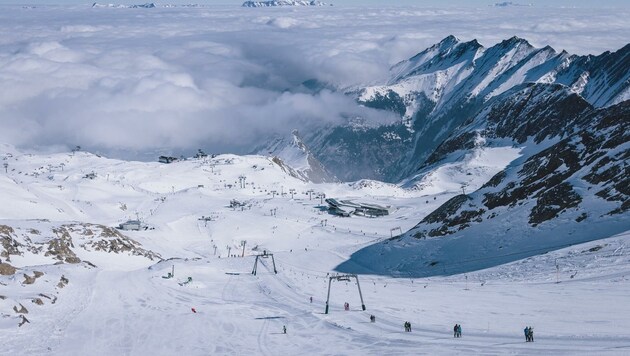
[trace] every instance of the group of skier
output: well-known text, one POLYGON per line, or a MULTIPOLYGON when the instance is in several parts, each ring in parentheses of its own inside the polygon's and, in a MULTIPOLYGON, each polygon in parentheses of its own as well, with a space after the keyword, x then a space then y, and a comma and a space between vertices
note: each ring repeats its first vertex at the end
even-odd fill
POLYGON ((461 337, 461 331, 462 333, 461 325, 457 324, 456 323, 453 329, 454 333, 454 337, 457 338, 461 337))
MULTIPOLYGON (((533 327, 527 326, 524 330, 525 337, 527 342, 534 342, 533 331, 533 327)), ((455 324, 453 328, 454 338, 461 338, 462 334, 462 328, 460 324, 455 324)), ((411 332, 411 323, 405 320, 404 325, 405 332, 411 332)), ((376 321, 376 317, 374 315, 370 315, 370 322, 374 323, 376 321)), ((344 310, 349 311, 349 303, 344 302, 344 310)), ((286 333, 286 326, 283 327, 283 332, 286 333)), ((311 304, 313 302, 313 298, 311 295, 310 300, 311 304)))
POLYGON ((534 342, 534 339, 533 328, 529 326, 527 326, 524 330, 524 331, 526 342, 534 342))

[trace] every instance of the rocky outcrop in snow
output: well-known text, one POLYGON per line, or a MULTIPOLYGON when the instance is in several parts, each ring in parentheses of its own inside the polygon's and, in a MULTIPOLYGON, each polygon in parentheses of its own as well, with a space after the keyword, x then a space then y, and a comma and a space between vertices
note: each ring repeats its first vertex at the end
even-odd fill
POLYGON ((97 224, 81 223, 73 223, 57 225, 41 222, 42 230, 31 228, 26 229, 13 227, 6 225, 0 225, 0 237, 2 241, 2 248, 0 254, 6 261, 11 262, 11 256, 39 256, 48 258, 51 263, 59 262, 72 263, 78 263, 82 261, 77 255, 87 255, 94 252, 108 253, 142 257, 151 260, 160 259, 159 254, 143 249, 139 243, 122 234, 113 228, 97 224))

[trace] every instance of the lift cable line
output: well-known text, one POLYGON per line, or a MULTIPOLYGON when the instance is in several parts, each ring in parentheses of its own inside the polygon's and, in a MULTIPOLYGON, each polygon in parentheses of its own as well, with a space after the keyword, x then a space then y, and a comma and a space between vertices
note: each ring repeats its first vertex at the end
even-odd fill
POLYGON ((271 257, 274 271, 275 274, 277 274, 277 271, 274 257, 272 253, 267 253, 266 249, 264 252, 263 250, 263 254, 255 255, 255 260, 253 268, 252 273, 255 276, 257 273, 257 265, 260 257, 261 258, 266 258, 271 257))
POLYGON ((350 278, 355 278, 361 302, 362 308, 365 312, 366 308, 363 299, 358 277, 356 274, 342 274, 344 275, 340 275, 329 277, 328 291, 326 303, 325 308, 325 314, 328 314, 329 310, 329 301, 330 297, 331 283, 333 279, 339 281, 350 281, 350 278))

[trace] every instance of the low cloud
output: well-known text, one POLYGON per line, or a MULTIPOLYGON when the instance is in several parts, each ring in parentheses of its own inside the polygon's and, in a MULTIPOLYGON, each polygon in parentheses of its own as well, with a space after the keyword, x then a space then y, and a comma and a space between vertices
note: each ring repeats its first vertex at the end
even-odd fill
POLYGON ((152 151, 191 152, 200 147, 217 152, 246 152, 272 135, 289 133, 291 129, 314 130, 331 123, 342 123, 353 117, 361 117, 374 124, 387 123, 397 119, 390 114, 362 107, 341 93, 324 90, 315 94, 296 90, 306 80, 315 79, 345 89, 386 81, 390 65, 409 57, 452 33, 464 40, 478 38, 486 47, 516 34, 539 46, 549 45, 578 54, 598 53, 623 47, 630 26, 625 19, 629 13, 570 9, 530 9, 492 9, 451 9, 393 8, 242 9, 237 7, 183 9, 93 9, 86 7, 35 8, 5 7, 0 14, 0 32, 13 34, 0 39, 0 141, 24 148, 72 147, 77 145, 106 154, 133 156, 152 151))

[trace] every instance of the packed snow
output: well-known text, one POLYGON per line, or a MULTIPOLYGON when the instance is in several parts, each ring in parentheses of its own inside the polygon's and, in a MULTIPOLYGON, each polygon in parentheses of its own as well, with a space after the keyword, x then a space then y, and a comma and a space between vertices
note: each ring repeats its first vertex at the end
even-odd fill
MULTIPOLYGON (((224 155, 179 161, 169 164, 116 161, 81 151, 48 155, 25 154, 5 144, 0 153, 8 167, 0 174, 3 196, 0 225, 11 227, 23 255, 10 255, 10 263, 20 268, 14 275, 0 276, 0 324, 3 355, 24 355, 124 355, 291 354, 557 354, 628 354, 630 347, 627 295, 630 291, 629 233, 536 256, 489 269, 446 277, 417 278, 393 277, 359 274, 364 310, 355 281, 328 280, 339 273, 333 270, 359 249, 410 229, 423 217, 457 193, 459 183, 412 190, 374 181, 332 184, 311 184, 290 176, 269 157, 224 155), (161 259, 125 251, 99 251, 85 244, 99 236, 100 226, 113 227, 129 219, 140 219, 147 230, 120 232, 146 249, 160 255, 161 259), (365 201, 394 206, 389 216, 341 218, 327 213, 322 192, 327 197, 365 201), (37 248, 61 227, 70 233, 74 245, 70 247, 82 262, 61 263, 37 248), (525 326, 533 326, 535 342, 526 344, 522 333, 525 326), (462 325, 462 338, 453 339, 452 330, 455 323, 462 325), (324 314, 329 282, 331 286, 329 313, 324 314), (251 275, 256 255, 261 255, 256 275, 251 275), (412 332, 404 332, 403 322, 410 321, 412 332)), ((470 155, 468 165, 507 164, 519 151, 485 151, 470 155)), ((462 178, 446 168, 436 172, 443 182, 462 178)))

